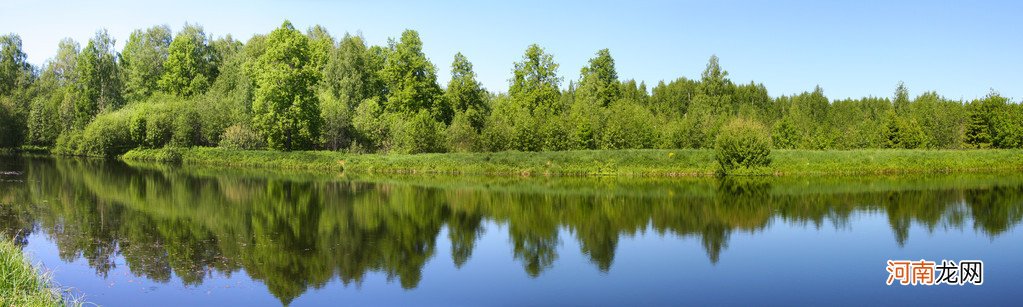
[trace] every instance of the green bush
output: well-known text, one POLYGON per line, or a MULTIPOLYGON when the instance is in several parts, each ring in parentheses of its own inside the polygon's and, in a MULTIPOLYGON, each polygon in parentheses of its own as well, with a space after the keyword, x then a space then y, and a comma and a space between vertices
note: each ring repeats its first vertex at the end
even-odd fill
POLYGON ((19 112, 14 100, 9 97, 0 97, 0 148, 15 148, 20 146, 23 142, 27 131, 26 126, 25 116, 19 112))
POLYGON ((443 124, 433 119, 432 115, 428 111, 422 110, 409 118, 405 116, 396 117, 391 121, 392 151, 400 153, 418 153, 439 152, 443 151, 443 143, 444 138, 442 134, 445 128, 443 124))
POLYGON ((716 140, 716 158, 722 172, 727 173, 738 168, 748 168, 762 167, 770 165, 771 140, 768 130, 758 122, 743 118, 735 118, 723 127, 716 140))
POLYGON ((54 152, 59 154, 101 157, 111 157, 122 154, 138 146, 131 133, 132 117, 126 112, 116 111, 118 112, 105 113, 98 116, 81 131, 66 132, 59 137, 54 152))
POLYGON ((383 108, 376 97, 362 101, 356 109, 354 118, 352 120, 352 125, 356 132, 360 143, 368 150, 374 150, 385 147, 383 143, 387 140, 389 126, 383 112, 383 108))
POLYGON ((231 126, 226 129, 220 139, 219 146, 224 148, 235 149, 247 149, 245 150, 261 149, 265 147, 265 143, 261 137, 253 130, 249 126, 237 124, 231 126))
POLYGON ((497 113, 493 113, 487 117, 487 120, 481 132, 481 145, 485 151, 496 152, 503 151, 511 149, 512 126, 508 119, 497 113))
POLYGON ((451 152, 471 152, 479 150, 479 134, 472 125, 470 118, 465 112, 457 112, 454 117, 451 124, 447 129, 445 134, 447 149, 451 152))
POLYGON ((173 127, 173 133, 171 145, 178 147, 189 147, 203 144, 201 123, 198 113, 193 109, 187 107, 176 112, 173 127))
POLYGON ((655 139, 654 118, 651 112, 635 102, 628 100, 621 100, 612 104, 609 111, 605 125, 600 133, 601 137, 599 148, 604 149, 631 149, 652 148, 655 139))

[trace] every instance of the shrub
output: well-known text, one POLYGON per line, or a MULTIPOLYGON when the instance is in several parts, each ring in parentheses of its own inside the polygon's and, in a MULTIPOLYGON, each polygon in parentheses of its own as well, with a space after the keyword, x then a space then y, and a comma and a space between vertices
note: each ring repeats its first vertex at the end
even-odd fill
POLYGON ((468 115, 462 112, 458 112, 454 117, 451 124, 447 129, 445 134, 448 151, 455 152, 468 152, 477 151, 479 148, 478 144, 479 134, 473 126, 468 115))
POLYGON ((138 146, 132 137, 130 128, 132 119, 128 112, 117 112, 100 114, 80 132, 66 133, 58 139, 58 145, 55 151, 61 154, 103 157, 111 157, 122 154, 138 146))
POLYGON ((651 148, 655 139, 654 122, 655 120, 652 114, 644 107, 630 100, 621 100, 612 104, 604 127, 601 132, 600 149, 628 149, 651 148))
POLYGON ((497 113, 492 113, 488 118, 481 132, 481 145, 485 151, 497 152, 511 149, 510 145, 511 143, 512 128, 507 118, 497 113))
POLYGON ((248 150, 265 148, 265 144, 262 138, 254 131, 249 127, 245 125, 235 124, 226 129, 220 139, 219 146, 224 148, 235 149, 244 149, 248 150))
POLYGON ((388 126, 385 116, 383 116, 383 109, 376 97, 363 100, 357 108, 352 123, 353 127, 357 133, 359 141, 364 145, 363 147, 371 151, 382 147, 383 143, 387 138, 388 132, 388 126))
POLYGON ((19 112, 14 100, 8 97, 0 97, 0 148, 15 148, 20 146, 23 142, 27 131, 26 126, 25 116, 19 112))
POLYGON ((173 133, 171 144, 178 147, 189 147, 202 144, 201 124, 198 113, 193 109, 186 107, 175 114, 173 133))
POLYGON ((430 113, 424 110, 422 110, 409 118, 406 116, 402 116, 391 121, 392 141, 393 151, 401 153, 418 153, 439 152, 443 151, 442 142, 444 138, 442 134, 444 130, 444 125, 436 121, 430 113))
POLYGON ((742 118, 738 118, 731 121, 723 127, 716 140, 716 157, 722 172, 726 173, 737 168, 750 168, 768 166, 771 162, 770 156, 771 146, 771 139, 766 127, 752 120, 742 118))

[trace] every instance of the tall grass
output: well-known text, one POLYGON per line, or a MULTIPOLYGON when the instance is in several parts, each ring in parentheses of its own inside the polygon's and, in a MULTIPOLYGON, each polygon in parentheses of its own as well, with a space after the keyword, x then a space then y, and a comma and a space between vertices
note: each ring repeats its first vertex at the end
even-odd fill
POLYGON ((0 240, 0 306, 51 306, 80 305, 80 303, 66 301, 61 291, 53 287, 49 281, 49 276, 31 265, 24 256, 21 250, 11 242, 6 240, 0 240))
MULTIPOLYGON (((285 169, 296 169, 358 173, 423 173, 538 176, 713 176, 718 169, 714 150, 596 150, 540 152, 453 153, 431 154, 353 154, 325 151, 302 151, 294 152, 233 150, 217 148, 133 150, 122 156, 124 161, 145 162, 170 162, 183 165, 285 169)), ((772 150, 770 165, 730 173, 730 175, 774 176, 809 175, 870 175, 893 174, 1006 172, 1023 170, 1023 150, 920 150, 891 149, 887 150, 848 150, 842 151, 772 150)))

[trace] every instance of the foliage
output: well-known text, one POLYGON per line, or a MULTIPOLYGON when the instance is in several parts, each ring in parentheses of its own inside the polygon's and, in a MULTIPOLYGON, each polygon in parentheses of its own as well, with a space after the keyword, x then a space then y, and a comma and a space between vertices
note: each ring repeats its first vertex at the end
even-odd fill
POLYGON ((259 135, 250 128, 246 126, 237 124, 229 127, 225 130, 223 135, 220 140, 219 147, 230 149, 236 149, 253 150, 263 148, 265 145, 259 135))
POLYGON ((443 151, 445 142, 443 124, 435 120, 431 114, 425 110, 421 110, 409 118, 407 115, 399 115, 399 118, 391 120, 390 134, 392 147, 391 150, 398 153, 420 153, 439 152, 443 151))
POLYGON ((62 306, 66 305, 81 306, 79 302, 67 302, 63 297, 63 290, 55 287, 49 280, 49 274, 43 272, 31 265, 23 254, 21 248, 3 237, 0 241, 0 305, 9 306, 62 306))
POLYGON ((119 77, 116 52, 114 50, 114 39, 110 37, 105 29, 97 32, 94 38, 90 39, 88 43, 77 56, 74 71, 73 95, 72 99, 74 106, 75 114, 74 127, 83 128, 100 112, 111 111, 121 106, 122 102, 121 91, 121 82, 119 77))
POLYGON ((473 71, 472 63, 461 53, 456 53, 452 64, 451 79, 448 84, 445 94, 445 98, 452 105, 454 112, 462 114, 470 124, 472 128, 478 131, 482 129, 487 113, 489 113, 489 106, 487 103, 489 96, 486 91, 476 79, 476 75, 473 71))
POLYGON ((165 92, 184 97, 188 97, 204 93, 217 77, 220 58, 215 49, 210 44, 208 37, 201 26, 193 25, 186 25, 174 38, 168 48, 168 54, 163 66, 165 71, 158 82, 159 87, 165 92))
POLYGON ((24 141, 26 127, 24 114, 20 114, 19 109, 13 100, 7 97, 0 96, 0 148, 16 148, 22 145, 24 141))
POLYGON ((266 40, 266 51, 258 57, 253 78, 256 85, 253 106, 255 128, 265 139, 270 148, 281 150, 293 150, 310 149, 318 142, 322 120, 319 109, 319 102, 313 91, 319 79, 319 73, 311 57, 308 39, 293 27, 291 23, 286 21, 277 29, 270 33, 266 40))
POLYGON ((444 133, 446 145, 449 152, 475 152, 480 151, 480 134, 473 125, 469 115, 462 112, 458 112, 444 133))
POLYGON ((839 150, 882 148, 962 149, 967 148, 1023 148, 1023 107, 993 91, 986 97, 970 100, 951 100, 929 91, 912 98, 905 84, 898 83, 892 96, 830 100, 820 86, 798 94, 771 97, 763 83, 733 83, 717 56, 711 56, 699 77, 661 81, 648 90, 646 83, 620 78, 610 49, 599 49, 564 89, 554 57, 537 44, 530 45, 513 67, 506 92, 484 90, 466 55, 456 53, 451 64, 451 80, 441 89, 436 68, 425 55, 419 33, 408 29, 384 45, 368 46, 363 36, 347 34, 337 40, 319 24, 302 34, 287 22, 269 34, 257 34, 243 43, 228 35, 214 39, 198 25, 187 25, 172 37, 168 26, 159 25, 132 31, 121 53, 114 51, 115 40, 102 29, 83 46, 68 38, 59 42, 56 56, 37 68, 28 63, 17 34, 0 36, 0 147, 34 146, 54 147, 56 153, 107 155, 133 148, 208 146, 262 147, 236 144, 251 128, 268 148, 280 150, 326 149, 351 152, 520 151, 554 151, 580 149, 713 148, 725 123, 740 117, 768 126, 774 147, 788 149, 839 150), (126 134, 129 143, 106 144, 126 134), (88 144, 82 137, 95 137, 98 143, 88 144), (99 131, 112 133, 100 141, 99 131))
POLYGON ((411 30, 406 30, 386 58, 386 63, 381 73, 388 88, 385 109, 390 112, 397 112, 409 114, 416 114, 423 109, 430 112, 436 119, 446 123, 450 122, 453 110, 442 96, 442 92, 436 80, 436 69, 422 51, 422 42, 417 31, 411 30))
POLYGON ((727 173, 739 168, 749 169, 759 167, 765 167, 771 165, 771 140, 768 130, 759 123, 745 118, 737 118, 726 124, 722 129, 716 140, 716 159, 722 171, 727 173))
MULTIPOLYGON (((164 62, 168 57, 172 37, 170 28, 166 26, 154 26, 144 31, 140 29, 133 31, 130 35, 120 55, 120 61, 123 84, 123 96, 130 101, 142 100, 148 97, 158 89, 157 84, 164 72, 164 62)), ((181 69, 181 63, 175 62, 177 69, 181 69)), ((177 55, 174 61, 179 61, 177 55)))

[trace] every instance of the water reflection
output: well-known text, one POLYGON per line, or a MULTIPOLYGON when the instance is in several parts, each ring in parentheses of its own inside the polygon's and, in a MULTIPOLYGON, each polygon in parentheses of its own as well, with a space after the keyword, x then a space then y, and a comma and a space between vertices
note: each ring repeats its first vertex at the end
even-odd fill
POLYGON ((337 175, 201 169, 194 170, 87 160, 7 159, 0 182, 0 225, 4 236, 26 245, 29 233, 42 232, 55 243, 64 262, 83 258, 102 277, 115 267, 115 257, 122 256, 131 273, 164 283, 175 276, 187 285, 199 285, 214 272, 222 274, 243 273, 266 284, 268 290, 285 304, 311 288, 319 288, 336 278, 346 285, 361 283, 370 272, 381 272, 407 289, 418 287, 425 264, 438 252, 450 253, 456 268, 468 262, 489 221, 506 226, 513 255, 529 276, 539 276, 556 264, 559 244, 575 242, 593 265, 604 272, 612 269, 620 238, 648 233, 699 238, 710 262, 717 263, 734 232, 756 233, 775 223, 844 227, 856 212, 885 213, 896 242, 906 244, 911 223, 931 229, 971 229, 994 238, 1023 220, 1023 176, 990 175, 863 178, 641 179, 532 178, 372 177, 351 178, 337 175), (437 251, 437 238, 446 228, 451 250, 437 251))

